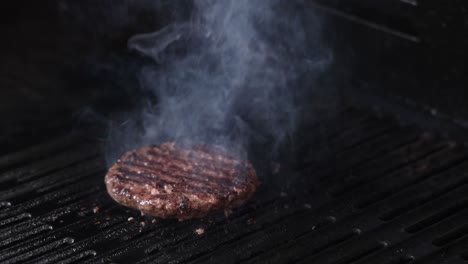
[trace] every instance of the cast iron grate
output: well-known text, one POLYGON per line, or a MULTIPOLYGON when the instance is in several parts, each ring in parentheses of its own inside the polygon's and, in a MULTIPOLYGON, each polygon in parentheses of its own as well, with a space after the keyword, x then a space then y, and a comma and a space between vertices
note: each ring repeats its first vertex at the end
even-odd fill
POLYGON ((412 128, 401 127, 391 120, 375 117, 365 112, 348 110, 335 119, 308 127, 309 138, 316 138, 297 150, 299 158, 286 165, 274 176, 273 170, 265 170, 262 181, 279 176, 287 188, 279 189, 263 184, 252 202, 234 211, 231 216, 215 215, 205 219, 181 222, 169 220, 154 220, 115 204, 106 193, 103 178, 105 167, 97 144, 79 134, 74 134, 15 153, 0 157, 0 263, 7 263, 110 263, 361 263, 381 263, 392 264, 415 263, 468 263, 468 153, 465 147, 412 128), (200 236, 193 231, 201 227, 206 231, 200 236), (325 154, 317 149, 327 149, 325 154), (319 137, 313 135, 323 131, 319 137))

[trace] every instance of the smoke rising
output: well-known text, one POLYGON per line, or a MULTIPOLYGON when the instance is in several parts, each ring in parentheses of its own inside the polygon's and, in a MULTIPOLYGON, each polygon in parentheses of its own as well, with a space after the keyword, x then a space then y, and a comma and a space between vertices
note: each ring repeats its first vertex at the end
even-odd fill
MULTIPOLYGON (((272 143, 273 149, 288 140, 294 132, 304 107, 305 92, 300 89, 304 80, 313 80, 319 76, 330 62, 330 53, 320 45, 320 18, 301 7, 301 2, 275 0, 263 1, 239 0, 196 0, 189 21, 179 21, 155 32, 133 36, 128 42, 128 48, 153 60, 153 65, 142 67, 140 78, 140 87, 155 97, 157 102, 145 99, 139 112, 129 116, 126 121, 111 129, 112 144, 118 143, 122 150, 148 144, 157 144, 167 139, 178 140, 186 139, 233 147, 243 150, 252 142, 272 143)), ((116 155, 111 155, 111 162, 115 161, 116 155)), ((315 87, 304 87, 306 91, 315 87)))

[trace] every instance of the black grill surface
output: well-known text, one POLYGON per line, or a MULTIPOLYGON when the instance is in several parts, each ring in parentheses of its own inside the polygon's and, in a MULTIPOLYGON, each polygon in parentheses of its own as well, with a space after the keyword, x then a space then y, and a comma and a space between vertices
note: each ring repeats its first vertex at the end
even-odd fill
POLYGON ((298 147, 295 155, 277 169, 257 169, 263 182, 253 200, 227 217, 221 214, 202 219, 179 222, 175 220, 156 220, 114 203, 107 194, 103 180, 106 169, 98 143, 82 133, 74 133, 0 158, 0 263, 97 263, 329 263, 392 264, 415 263, 468 263, 468 154, 465 147, 445 139, 407 127, 401 127, 391 120, 375 117, 367 112, 348 110, 336 118, 308 126, 301 136, 309 139, 298 147), (196 229, 204 229, 204 234, 196 234, 196 229))

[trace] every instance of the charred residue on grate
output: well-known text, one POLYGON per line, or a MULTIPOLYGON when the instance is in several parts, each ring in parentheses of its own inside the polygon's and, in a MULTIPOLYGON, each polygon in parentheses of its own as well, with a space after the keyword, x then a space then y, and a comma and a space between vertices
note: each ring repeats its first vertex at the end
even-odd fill
POLYGON ((328 125, 328 131, 333 131, 334 127, 343 126, 339 119, 356 120, 345 125, 347 133, 338 128, 329 145, 335 156, 325 156, 321 163, 305 154, 303 162, 291 164, 293 169, 280 169, 281 173, 297 174, 296 179, 310 178, 313 183, 320 183, 320 188, 310 188, 308 192, 293 193, 295 189, 285 189, 284 194, 261 187, 252 202, 234 211, 231 216, 215 215, 205 219, 180 222, 169 220, 154 220, 113 203, 106 194, 102 177, 104 161, 96 156, 100 149, 83 151, 82 144, 66 144, 56 150, 33 148, 34 155, 28 154, 30 150, 13 154, 12 164, 5 163, 5 180, 15 179, 12 174, 21 176, 9 184, 11 188, 0 191, 3 206, 0 210, 0 227, 2 239, 0 247, 0 261, 8 263, 40 262, 118 262, 139 261, 143 263, 191 262, 234 263, 287 263, 295 261, 326 263, 410 263, 432 258, 436 259, 451 251, 461 260, 468 242, 466 238, 466 187, 467 177, 466 149, 441 138, 420 133, 411 128, 402 128, 388 119, 368 118, 354 118, 356 112, 347 111, 328 125), (204 233, 196 234, 196 229, 203 229, 204 233), (355 138, 351 147, 349 137, 355 138))

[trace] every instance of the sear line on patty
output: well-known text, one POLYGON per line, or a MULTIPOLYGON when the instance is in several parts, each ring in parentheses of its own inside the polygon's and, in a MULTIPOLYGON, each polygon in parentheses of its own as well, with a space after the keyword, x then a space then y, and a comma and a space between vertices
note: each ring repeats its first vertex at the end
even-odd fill
POLYGON ((239 206, 251 198, 256 190, 258 182, 255 170, 249 161, 239 159, 233 154, 220 147, 201 144, 167 142, 158 146, 150 145, 125 153, 109 170, 105 177, 107 191, 114 200, 123 205, 140 210, 143 214, 164 218, 176 218, 180 220, 203 217, 212 212, 225 210, 239 206))

